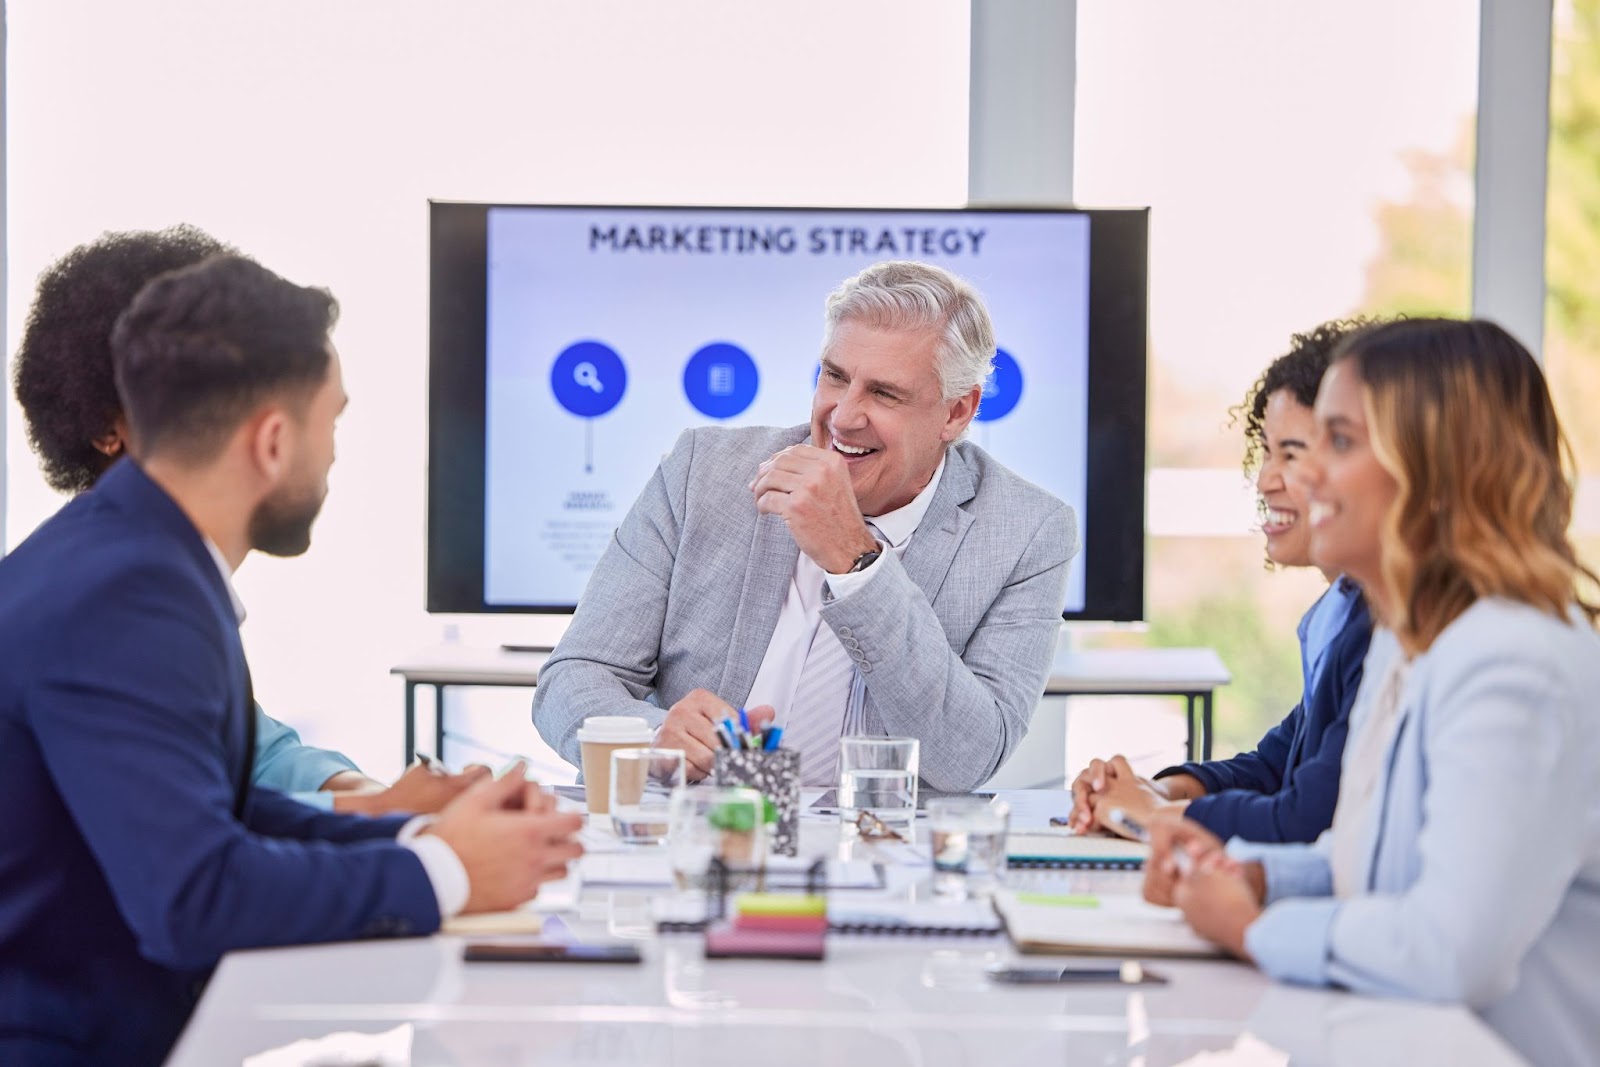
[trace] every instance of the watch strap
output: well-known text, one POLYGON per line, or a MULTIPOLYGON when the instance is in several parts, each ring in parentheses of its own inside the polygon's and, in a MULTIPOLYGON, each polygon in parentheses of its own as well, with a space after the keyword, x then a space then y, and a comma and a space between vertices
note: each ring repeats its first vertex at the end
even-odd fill
POLYGON ((850 567, 845 573, 859 573, 874 562, 882 555, 883 550, 880 544, 869 551, 864 552, 855 559, 850 567))

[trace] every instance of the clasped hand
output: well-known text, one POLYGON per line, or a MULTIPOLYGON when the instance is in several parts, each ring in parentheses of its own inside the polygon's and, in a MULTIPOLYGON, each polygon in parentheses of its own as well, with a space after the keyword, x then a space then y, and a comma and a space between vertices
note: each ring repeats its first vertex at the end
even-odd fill
POLYGON ((797 444, 779 451, 762 463, 750 485, 758 512, 782 517, 800 550, 828 573, 838 574, 846 572, 857 558, 877 546, 864 521, 854 491, 846 461, 836 453, 806 444, 797 444))
POLYGON ((525 778, 526 765, 518 761, 499 778, 484 777, 447 805, 427 830, 447 843, 466 869, 470 891, 464 912, 500 911, 516 907, 535 896, 540 884, 565 877, 569 864, 584 852, 575 836, 584 824, 581 814, 558 814, 556 798, 525 778))
POLYGON ((1265 895, 1264 876, 1260 864, 1238 862, 1227 855, 1222 841, 1200 824, 1181 815, 1189 800, 1205 793, 1202 784, 1190 774, 1178 774, 1154 783, 1137 775, 1123 756, 1094 761, 1072 782, 1073 808, 1068 821, 1080 833, 1099 827, 1118 830, 1108 817, 1117 808, 1149 829, 1152 852, 1145 865, 1144 898, 1155 904, 1178 907, 1194 931, 1238 957, 1249 958, 1244 940, 1249 927, 1260 914, 1265 895))
POLYGON ((1119 832, 1117 827, 1109 821, 1109 812, 1119 809, 1142 824, 1148 824, 1160 814, 1180 814, 1194 791, 1181 787, 1195 781, 1187 775, 1177 775, 1175 780, 1156 782, 1137 776, 1124 756, 1118 755, 1108 760, 1094 760, 1072 783, 1073 806, 1069 816, 1069 826, 1081 834, 1098 828, 1119 832))
POLYGON ((1241 959, 1249 959, 1245 941, 1248 928, 1260 916, 1265 895, 1265 877, 1260 863, 1238 861, 1227 855, 1222 841, 1200 824, 1180 817, 1162 817, 1151 823, 1151 854, 1145 863, 1144 898, 1154 904, 1178 907, 1194 931, 1241 959))
MULTIPOLYGON (((481 765, 468 766, 459 774, 441 772, 417 762, 389 787, 376 786, 371 790, 345 789, 333 793, 335 811, 374 815, 400 812, 418 814, 437 813, 454 799, 491 774, 489 768, 481 765)), ((349 775, 364 785, 368 780, 345 771, 329 783, 349 775)))

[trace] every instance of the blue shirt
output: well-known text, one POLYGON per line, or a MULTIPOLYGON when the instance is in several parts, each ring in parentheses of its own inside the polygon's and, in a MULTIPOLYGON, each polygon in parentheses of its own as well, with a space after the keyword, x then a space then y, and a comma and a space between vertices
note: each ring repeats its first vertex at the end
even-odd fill
POLYGON ((1329 649, 1362 599, 1360 588, 1347 578, 1341 576, 1332 583, 1329 588, 1304 615, 1297 627, 1303 679, 1303 695, 1314 692, 1323 672, 1329 649))
POLYGON ((254 784, 293 795, 295 800, 326 810, 332 810, 333 794, 319 791, 322 784, 343 771, 359 771, 354 763, 340 753, 304 745, 293 728, 268 716, 257 703, 255 711, 257 721, 256 750, 252 780, 254 784))
POLYGON ((1269 842, 1309 842, 1331 825, 1349 716, 1360 683, 1371 631, 1370 616, 1358 586, 1341 576, 1307 612, 1298 626, 1304 688, 1301 702, 1249 752, 1227 760, 1187 763, 1160 771, 1156 778, 1185 772, 1201 782, 1207 793, 1188 804, 1185 814, 1224 839, 1232 837, 1269 842))

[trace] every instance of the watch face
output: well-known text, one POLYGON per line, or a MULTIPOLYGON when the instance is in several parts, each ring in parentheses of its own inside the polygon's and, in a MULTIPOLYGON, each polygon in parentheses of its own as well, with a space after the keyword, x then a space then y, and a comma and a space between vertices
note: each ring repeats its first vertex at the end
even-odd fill
POLYGON ((881 556, 881 550, 872 550, 864 553, 856 559, 850 569, 847 573, 853 573, 861 571, 874 562, 881 556))

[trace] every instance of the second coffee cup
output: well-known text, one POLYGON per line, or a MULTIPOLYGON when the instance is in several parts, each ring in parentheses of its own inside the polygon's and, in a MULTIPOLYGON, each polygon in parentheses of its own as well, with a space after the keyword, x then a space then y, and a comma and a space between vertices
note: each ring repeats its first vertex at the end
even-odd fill
POLYGON ((622 748, 648 747, 653 741, 654 732, 642 716, 603 716, 586 718, 577 734, 580 745, 587 809, 590 814, 609 814, 611 753, 622 748))

